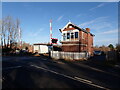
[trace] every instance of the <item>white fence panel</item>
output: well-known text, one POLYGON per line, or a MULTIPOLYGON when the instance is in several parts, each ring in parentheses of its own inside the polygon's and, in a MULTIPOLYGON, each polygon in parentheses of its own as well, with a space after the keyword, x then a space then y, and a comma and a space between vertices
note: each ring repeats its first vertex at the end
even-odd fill
POLYGON ((51 51, 51 57, 55 59, 62 59, 75 60, 73 59, 77 60, 82 59, 87 59, 88 57, 88 53, 86 52, 79 52, 81 53, 73 52, 63 52, 55 51, 51 51))

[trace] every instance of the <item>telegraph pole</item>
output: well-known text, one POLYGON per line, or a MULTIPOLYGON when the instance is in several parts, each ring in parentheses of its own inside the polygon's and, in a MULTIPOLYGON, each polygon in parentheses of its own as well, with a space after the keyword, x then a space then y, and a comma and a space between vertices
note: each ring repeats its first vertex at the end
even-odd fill
POLYGON ((52 44, 52 40, 51 42, 52 38, 52 18, 50 21, 50 44, 52 44))

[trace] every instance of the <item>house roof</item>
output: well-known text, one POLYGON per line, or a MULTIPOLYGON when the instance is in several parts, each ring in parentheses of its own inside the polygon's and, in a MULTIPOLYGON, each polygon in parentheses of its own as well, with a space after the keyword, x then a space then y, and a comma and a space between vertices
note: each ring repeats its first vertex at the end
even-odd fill
POLYGON ((66 28, 67 28, 68 25, 72 24, 74 24, 69 21, 61 30, 62 31, 66 28))
MULTIPOLYGON (((73 27, 86 33, 90 33, 92 36, 96 36, 95 35, 89 32, 82 28, 81 28, 69 21, 62 29, 58 29, 61 31, 59 32, 63 32, 66 27, 67 29, 68 25, 74 26, 73 27)), ((72 28, 71 30, 73 30, 72 28)))

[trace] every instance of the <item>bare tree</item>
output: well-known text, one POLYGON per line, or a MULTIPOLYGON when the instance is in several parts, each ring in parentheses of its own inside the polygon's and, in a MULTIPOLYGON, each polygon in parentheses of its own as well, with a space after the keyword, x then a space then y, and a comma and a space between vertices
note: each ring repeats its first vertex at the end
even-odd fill
POLYGON ((0 37, 1 41, 0 39, 1 47, 3 46, 3 40, 2 29, 2 20, 0 20, 0 37))
POLYGON ((15 42, 19 41, 19 32, 20 34, 19 30, 20 26, 20 22, 19 19, 14 20, 11 16, 8 16, 2 19, 2 25, 0 34, 1 36, 1 44, 3 47, 3 44, 5 48, 7 45, 7 49, 9 45, 11 49, 12 46, 12 43, 15 42))
POLYGON ((16 23, 15 27, 16 25, 15 29, 16 29, 14 33, 14 38, 16 41, 19 40, 19 33, 20 23, 19 19, 16 19, 16 23))
POLYGON ((102 51, 106 53, 108 51, 110 51, 110 48, 104 45, 100 46, 95 46, 94 49, 96 51, 102 51))
POLYGON ((7 47, 9 44, 11 48, 11 43, 13 34, 14 28, 13 30, 13 25, 14 25, 12 21, 12 17, 10 16, 9 16, 5 19, 7 19, 7 24, 6 28, 8 31, 8 36, 7 43, 7 47))
POLYGON ((2 24, 1 37, 1 44, 3 47, 3 44, 6 48, 6 31, 8 30, 5 29, 6 23, 4 19, 2 19, 2 24))

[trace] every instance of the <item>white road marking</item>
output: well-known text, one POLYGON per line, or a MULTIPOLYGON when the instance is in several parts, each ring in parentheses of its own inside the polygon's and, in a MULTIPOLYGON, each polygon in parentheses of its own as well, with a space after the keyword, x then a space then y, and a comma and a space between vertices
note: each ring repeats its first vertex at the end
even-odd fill
POLYGON ((60 61, 52 61, 59 64, 66 64, 60 61))
POLYGON ((85 79, 84 79, 76 77, 73 78, 73 77, 63 74, 60 73, 55 71, 51 70, 38 66, 34 65, 30 65, 30 66, 44 70, 52 73, 57 74, 70 79, 84 83, 98 88, 110 90, 111 89, 106 88, 102 86, 97 85, 92 83, 93 82, 85 79))
POLYGON ((88 80, 78 77, 75 76, 74 78, 79 79, 77 80, 84 81, 90 83, 92 83, 92 81, 88 80))
POLYGON ((14 69, 22 67, 23 66, 14 66, 16 67, 12 67, 2 68, 3 70, 14 69))

